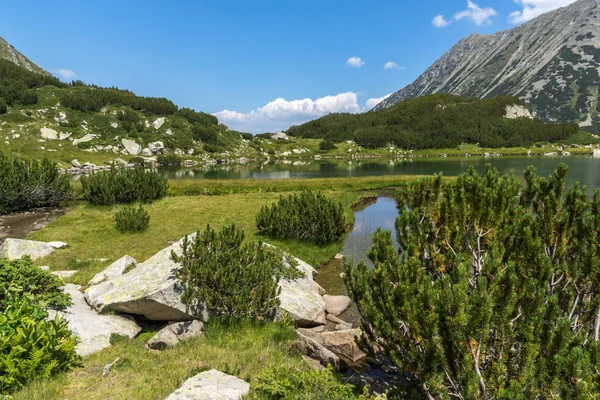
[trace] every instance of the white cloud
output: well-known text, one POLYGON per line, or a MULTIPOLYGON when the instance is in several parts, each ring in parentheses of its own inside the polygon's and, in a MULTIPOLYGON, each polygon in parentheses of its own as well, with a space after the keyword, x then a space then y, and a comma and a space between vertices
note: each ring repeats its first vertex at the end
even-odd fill
POLYGON ((68 69, 55 69, 53 72, 60 77, 66 80, 71 80, 76 77, 76 75, 72 70, 68 69))
POLYGON ((432 23, 435 27, 439 28, 443 28, 449 25, 451 22, 445 19, 446 18, 442 15, 438 15, 433 18, 432 23))
POLYGON ((466 18, 472 20, 476 25, 480 26, 484 24, 491 24, 491 17, 496 16, 497 12, 493 8, 489 7, 481 8, 475 3, 469 0, 467 2, 467 9, 463 11, 456 13, 454 17, 456 21, 466 18))
POLYGON ((379 98, 369 98, 366 102, 364 110, 367 111, 371 109, 381 102, 382 101, 386 99, 390 96, 391 96, 391 93, 379 98))
POLYGON ((571 4, 577 0, 513 0, 522 7, 522 10, 515 11, 510 14, 510 21, 515 24, 528 21, 544 13, 571 4))
POLYGON ((360 57, 356 57, 354 56, 347 59, 346 64, 347 65, 351 67, 358 68, 362 67, 365 63, 360 57))
POLYGON ((383 68, 386 70, 394 69, 395 70, 400 70, 404 69, 404 67, 399 65, 396 63, 392 61, 388 61, 390 62, 385 63, 383 68))
POLYGON ((290 101, 280 98, 270 102, 264 106, 245 113, 228 110, 221 111, 213 114, 221 121, 226 124, 232 129, 253 133, 274 132, 286 129, 293 125, 298 125, 310 120, 318 118, 327 114, 340 112, 351 113, 356 113, 369 110, 381 101, 389 96, 389 94, 380 98, 369 98, 363 108, 359 105, 357 93, 351 92, 346 92, 335 95, 330 95, 313 100, 309 98, 290 101))

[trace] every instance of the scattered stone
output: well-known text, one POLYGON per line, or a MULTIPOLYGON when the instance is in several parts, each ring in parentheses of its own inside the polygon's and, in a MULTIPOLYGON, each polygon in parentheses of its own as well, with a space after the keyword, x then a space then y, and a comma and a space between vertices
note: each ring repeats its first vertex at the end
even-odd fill
POLYGON ((157 118, 152 124, 152 125, 154 128, 155 129, 159 129, 164 124, 166 120, 165 117, 159 117, 161 118, 157 118))
POLYGON ((41 266, 39 267, 41 270, 48 271, 50 270, 50 267, 48 266, 41 266))
POLYGON ((49 128, 44 127, 40 129, 41 135, 42 138, 48 140, 57 140, 59 136, 57 131, 49 128))
POLYGON ((343 254, 339 253, 337 253, 334 257, 334 259, 339 260, 343 259, 344 258, 343 254))
POLYGON ((323 299, 325 303, 325 308, 327 313, 337 316, 341 314, 349 307, 351 303, 351 299, 347 296, 339 296, 323 295, 323 299))
POLYGON ((112 122, 111 121, 110 126, 115 129, 118 128, 118 123, 114 122, 112 122))
POLYGON ((87 134, 82 137, 78 139, 73 140, 72 144, 74 145, 72 146, 76 146, 81 143, 85 143, 93 140, 96 137, 92 134, 87 134))
POLYGON ((81 164, 77 159, 75 159, 71 161, 71 166, 74 168, 81 168, 82 165, 81 164))
POLYGON ((310 337, 298 331, 297 332, 297 336, 293 346, 297 348, 302 354, 317 360, 324 366, 330 365, 337 371, 345 370, 346 366, 344 361, 339 358, 338 356, 310 337))
POLYGON ((169 127, 165 133, 166 135, 171 136, 173 135, 173 133, 171 129, 169 127))
POLYGON ((54 118, 55 121, 59 123, 68 123, 68 121, 66 113, 63 112, 59 112, 58 116, 54 118))
POLYGON ((62 279, 66 279, 71 277, 77 273, 79 271, 75 270, 66 270, 62 271, 53 271, 50 273, 62 279))
POLYGON ((148 146, 149 150, 153 153, 158 154, 162 153, 163 150, 164 152, 164 145, 162 141, 155 141, 157 142, 152 142, 148 144, 148 146))
POLYGON ((50 255, 56 248, 48 243, 44 242, 25 240, 20 239, 6 238, 0 249, 0 258, 6 258, 10 260, 19 259, 24 256, 28 256, 33 260, 39 259, 50 255))
POLYGON ((112 363, 105 365, 103 369, 102 378, 106 378, 110 373, 113 366, 116 366, 121 360, 120 356, 119 358, 115 359, 112 363))
POLYGON ((279 132, 274 134, 273 133, 272 138, 274 140, 289 140, 289 136, 283 132, 279 132))
POLYGON ((135 156, 139 154, 142 150, 142 146, 137 143, 133 140, 126 139, 122 139, 122 144, 127 152, 131 155, 135 156))
POLYGON ((177 322, 168 325, 155 334, 146 344, 149 349, 158 350, 162 350, 166 348, 176 346, 179 342, 203 335, 204 325, 201 321, 195 320, 191 321, 177 322))
POLYGON ((52 241, 54 242, 49 242, 47 243, 56 249, 61 249, 69 246, 68 245, 68 244, 64 242, 56 241, 52 241))
POLYGON ((361 335, 360 329, 348 329, 346 330, 330 331, 319 333, 300 333, 312 339, 320 345, 331 351, 338 356, 341 356, 355 364, 367 356, 360 350, 355 339, 361 335))
POLYGON ((184 382, 182 386, 170 395, 166 400, 238 400, 250 392, 250 385, 246 382, 234 376, 228 375, 214 369, 198 374, 184 382))
POLYGON ((72 136, 73 133, 71 132, 61 132, 59 135, 59 140, 65 140, 72 136))
POLYGON ((338 317, 332 314, 327 314, 326 318, 327 320, 332 322, 335 324, 341 324, 346 322, 344 321, 338 317))
POLYGON ((127 255, 126 255, 113 263, 104 270, 94 276, 88 283, 90 286, 95 285, 112 278, 122 275, 128 267, 137 263, 135 259, 127 255))
POLYGON ((145 157, 151 157, 153 155, 152 151, 148 148, 144 148, 142 151, 142 156, 145 157))
POLYGON ((48 318, 53 319, 57 315, 63 317, 67 322, 69 329, 74 336, 78 338, 79 342, 76 347, 76 352, 80 355, 84 356, 94 353, 110 346, 110 338, 112 334, 116 334, 133 338, 142 330, 133 320, 115 315, 102 315, 97 313, 89 307, 84 298, 83 294, 79 291, 80 287, 76 285, 68 284, 63 288, 64 292, 71 295, 72 305, 63 311, 58 311, 50 310, 48 318))

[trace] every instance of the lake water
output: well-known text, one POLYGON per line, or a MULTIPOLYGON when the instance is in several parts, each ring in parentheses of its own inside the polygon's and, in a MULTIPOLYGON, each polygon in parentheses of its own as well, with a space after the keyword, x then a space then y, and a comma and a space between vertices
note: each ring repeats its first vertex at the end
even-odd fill
POLYGON ((540 175, 549 176, 560 162, 569 165, 568 183, 571 184, 577 181, 591 188, 600 187, 600 159, 589 156, 534 156, 530 157, 502 156, 485 158, 479 157, 427 158, 386 160, 374 159, 286 161, 272 162, 261 164, 257 163, 220 165, 198 168, 162 169, 162 172, 172 179, 280 179, 342 177, 357 177, 391 175, 429 175, 440 172, 447 176, 455 176, 467 170, 471 164, 480 172, 485 171, 485 165, 490 163, 504 173, 514 170, 520 177, 529 164, 535 166, 540 175))

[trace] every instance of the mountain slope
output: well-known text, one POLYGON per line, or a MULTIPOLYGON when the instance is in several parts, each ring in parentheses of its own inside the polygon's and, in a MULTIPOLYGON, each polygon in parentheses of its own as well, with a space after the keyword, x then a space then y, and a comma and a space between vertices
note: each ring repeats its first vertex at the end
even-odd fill
POLYGON ((516 28, 491 35, 474 34, 463 39, 437 61, 414 82, 392 95, 376 106, 374 110, 386 108, 405 99, 436 93, 449 93, 462 96, 483 98, 506 95, 519 96, 530 104, 537 116, 548 121, 578 122, 582 126, 600 126, 598 96, 600 85, 600 0, 579 0, 569 6, 547 13, 516 28))
POLYGON ((0 36, 0 59, 5 59, 14 63, 30 71, 44 74, 49 75, 49 73, 34 63, 18 51, 4 39, 0 36))

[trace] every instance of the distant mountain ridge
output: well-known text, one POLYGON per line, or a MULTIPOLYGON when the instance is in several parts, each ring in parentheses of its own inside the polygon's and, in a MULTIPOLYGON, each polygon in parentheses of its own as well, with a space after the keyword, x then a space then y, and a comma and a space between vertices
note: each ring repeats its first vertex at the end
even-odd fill
POLYGON ((411 84, 393 94, 376 106, 373 110, 387 108, 403 100, 436 93, 448 93, 469 97, 484 98, 508 95, 520 97, 530 104, 533 112, 539 117, 547 121, 576 122, 582 127, 589 126, 600 128, 600 107, 598 100, 600 85, 600 0, 579 0, 571 5, 549 12, 513 29, 490 35, 474 34, 462 39, 411 84))
POLYGON ((0 59, 5 59, 14 63, 30 71, 39 73, 47 75, 51 75, 48 72, 34 63, 18 51, 10 44, 4 39, 0 36, 0 59))

